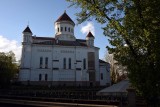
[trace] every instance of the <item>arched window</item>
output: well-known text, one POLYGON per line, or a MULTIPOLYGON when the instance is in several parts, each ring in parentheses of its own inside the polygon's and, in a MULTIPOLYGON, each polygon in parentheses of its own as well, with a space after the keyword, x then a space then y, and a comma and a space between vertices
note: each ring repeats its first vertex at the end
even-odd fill
POLYGON ((40 57, 40 68, 42 68, 43 61, 43 57, 40 57))
POLYGON ((69 58, 69 69, 71 69, 71 58, 69 58))
POLYGON ((65 26, 65 31, 67 31, 67 28, 65 26))
POLYGON ((66 58, 64 58, 63 61, 63 68, 66 69, 66 58))
POLYGON ((48 79, 48 75, 46 73, 45 75, 45 81, 49 80, 48 79))
POLYGON ((45 68, 48 68, 48 57, 46 57, 45 60, 45 68))
POLYGON ((59 31, 59 26, 58 28, 58 33, 59 31))
POLYGON ((86 59, 83 59, 83 69, 86 69, 86 59))
POLYGON ((43 80, 42 79, 42 74, 39 74, 39 81, 43 80))
POLYGON ((68 29, 68 32, 70 32, 70 26, 68 29))

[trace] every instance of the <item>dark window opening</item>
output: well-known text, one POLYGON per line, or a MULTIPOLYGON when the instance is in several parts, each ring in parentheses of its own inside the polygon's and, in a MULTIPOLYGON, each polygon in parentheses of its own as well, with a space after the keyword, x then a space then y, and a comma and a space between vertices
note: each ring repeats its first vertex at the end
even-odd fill
POLYGON ((59 70, 59 68, 53 68, 53 70, 59 70))
POLYGON ((63 61, 63 68, 66 69, 66 58, 64 58, 63 61))
POLYGON ((48 75, 46 73, 45 75, 45 81, 49 80, 48 79, 48 75))
POLYGON ((68 32, 70 32, 70 28, 68 28, 68 32))
POLYGON ((42 56, 41 58, 40 56, 40 68, 42 68, 43 60, 42 56))
POLYGON ((103 80, 103 73, 101 73, 101 80, 103 80))
POLYGON ((58 31, 59 33, 59 29, 58 27, 58 31))
POLYGON ((86 59, 83 59, 83 69, 86 69, 86 59))
POLYGON ((81 70, 81 68, 76 68, 76 70, 81 70))
POLYGON ((69 58, 69 69, 71 69, 71 58, 69 58))
POLYGON ((42 79, 42 74, 39 74, 39 81, 43 80, 42 79))
POLYGON ((48 68, 48 57, 46 57, 45 60, 45 68, 48 68))

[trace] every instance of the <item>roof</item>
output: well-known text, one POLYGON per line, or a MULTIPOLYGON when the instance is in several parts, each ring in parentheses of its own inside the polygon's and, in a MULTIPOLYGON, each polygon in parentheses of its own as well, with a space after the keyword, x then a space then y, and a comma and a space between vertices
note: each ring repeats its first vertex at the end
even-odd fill
POLYGON ((90 31, 86 37, 94 37, 92 33, 90 31))
POLYGON ((64 12, 57 20, 56 22, 64 21, 68 21, 74 23, 75 24, 72 19, 68 16, 66 12, 64 12))
POLYGON ((99 63, 105 63, 106 64, 108 62, 102 61, 104 60, 99 59, 99 63))
POLYGON ((55 38, 47 37, 33 37, 35 36, 31 37, 34 39, 32 40, 45 40, 40 42, 36 42, 32 44, 46 45, 55 45, 68 46, 81 46, 86 47, 87 46, 85 42, 82 40, 78 39, 75 41, 70 41, 58 40, 57 42, 55 38), (46 40, 48 41, 44 41, 46 40))
POLYGON ((112 94, 113 95, 119 93, 127 93, 127 89, 129 88, 130 84, 129 79, 124 79, 126 80, 123 80, 116 84, 114 84, 111 86, 101 90, 98 92, 97 91, 97 95, 108 95, 112 94))
POLYGON ((25 32, 32 33, 28 25, 23 32, 24 33, 25 32))
POLYGON ((86 42, 86 40, 84 39, 76 39, 76 41, 81 42, 86 42))
POLYGON ((33 39, 42 40, 55 40, 55 38, 51 37, 40 37, 32 36, 33 39))

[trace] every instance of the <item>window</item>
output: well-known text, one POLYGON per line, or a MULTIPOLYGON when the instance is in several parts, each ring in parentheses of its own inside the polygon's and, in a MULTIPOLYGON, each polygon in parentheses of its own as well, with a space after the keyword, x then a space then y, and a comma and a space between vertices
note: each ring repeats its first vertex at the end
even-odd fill
POLYGON ((46 57, 45 60, 45 68, 48 68, 48 57, 46 57))
POLYGON ((86 69, 86 59, 83 59, 83 69, 86 69))
POLYGON ((39 81, 43 80, 42 79, 42 74, 39 74, 39 81))
POLYGON ((59 33, 59 29, 58 27, 58 31, 59 33))
POLYGON ((61 33, 63 31, 63 27, 61 27, 61 33))
POLYGON ((101 73, 101 80, 103 80, 103 73, 101 73))
POLYGON ((63 68, 66 69, 66 58, 64 58, 63 61, 63 68))
POLYGON ((40 57, 40 68, 42 68, 43 61, 43 57, 40 57))
POLYGON ((49 80, 48 79, 48 75, 46 73, 45 75, 45 81, 49 80))
POLYGON ((69 58, 69 69, 71 69, 71 58, 69 58))
POLYGON ((70 32, 70 28, 68 28, 68 32, 70 32))
POLYGON ((65 31, 67 31, 67 28, 65 26, 65 31))

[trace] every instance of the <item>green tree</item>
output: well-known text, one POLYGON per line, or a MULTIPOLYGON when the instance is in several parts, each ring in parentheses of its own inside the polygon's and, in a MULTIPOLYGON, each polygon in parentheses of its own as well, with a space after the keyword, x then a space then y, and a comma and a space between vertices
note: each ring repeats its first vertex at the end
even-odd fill
POLYGON ((82 8, 80 12, 76 14, 78 16, 77 20, 79 24, 87 20, 94 19, 99 23, 103 24, 104 35, 108 36, 110 38, 109 41, 112 47, 107 46, 109 52, 113 54, 116 61, 127 67, 128 75, 130 80, 132 84, 145 98, 149 106, 158 106, 158 102, 157 100, 160 95, 160 47, 159 49, 160 41, 160 0, 66 0, 72 3, 70 5, 82 8))
POLYGON ((9 86, 11 81, 14 77, 17 72, 18 72, 18 68, 15 62, 15 56, 13 52, 11 51, 7 53, 1 52, 0 53, 0 88, 3 88, 9 86))

